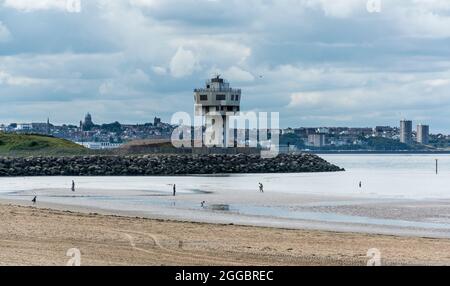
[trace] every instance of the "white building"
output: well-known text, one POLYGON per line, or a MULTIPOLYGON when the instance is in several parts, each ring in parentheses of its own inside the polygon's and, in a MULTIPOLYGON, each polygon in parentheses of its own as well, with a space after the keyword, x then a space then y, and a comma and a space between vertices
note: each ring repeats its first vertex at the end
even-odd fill
POLYGON ((291 128, 286 128, 288 129, 283 129, 282 132, 283 135, 290 134, 295 134, 295 130, 291 128))
POLYGON ((30 123, 18 123, 16 128, 15 129, 19 131, 25 131, 32 130, 33 128, 32 124, 30 123))
POLYGON ((194 89, 195 112, 196 116, 201 116, 205 122, 201 123, 206 126, 206 132, 203 136, 203 144, 207 146, 228 147, 235 147, 235 142, 229 142, 229 138, 235 130, 230 128, 230 122, 229 117, 237 114, 240 110, 241 90, 231 88, 229 83, 217 76, 207 81, 205 88, 194 89))
POLYGON ((323 127, 319 127, 316 132, 319 133, 324 134, 328 134, 330 133, 329 128, 323 127))
POLYGON ((76 142, 76 143, 89 149, 98 150, 114 149, 117 148, 121 147, 123 144, 119 143, 101 142, 76 142))

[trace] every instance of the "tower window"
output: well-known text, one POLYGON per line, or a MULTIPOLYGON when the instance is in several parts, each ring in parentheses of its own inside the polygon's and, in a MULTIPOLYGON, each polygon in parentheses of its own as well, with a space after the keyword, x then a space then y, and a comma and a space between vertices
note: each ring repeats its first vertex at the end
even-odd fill
POLYGON ((203 94, 204 95, 200 95, 200 100, 203 101, 207 101, 208 100, 208 96, 203 94))
POLYGON ((239 99, 239 95, 236 95, 235 98, 237 102, 239 99))
POLYGON ((216 100, 225 100, 226 98, 227 97, 223 94, 217 94, 216 96, 216 100))
POLYGON ((234 95, 231 95, 231 100, 233 101, 235 97, 234 95))

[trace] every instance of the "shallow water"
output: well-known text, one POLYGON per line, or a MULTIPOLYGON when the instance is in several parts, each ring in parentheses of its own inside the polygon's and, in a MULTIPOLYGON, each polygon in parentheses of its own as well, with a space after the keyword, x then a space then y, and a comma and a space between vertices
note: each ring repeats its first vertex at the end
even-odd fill
POLYGON ((110 212, 141 215, 150 217, 169 218, 208 222, 233 223, 282 227, 314 228, 318 229, 444 237, 450 237, 450 155, 324 155, 325 159, 346 169, 346 172, 305 174, 262 174, 215 176, 157 177, 38 177, 0 178, 0 199, 28 202, 36 195, 38 199, 38 204, 45 203, 106 210, 110 212), (230 204, 230 211, 213 211, 211 204, 230 204), (76 181, 76 192, 70 192, 71 179, 76 181), (439 158, 439 175, 435 174, 435 158, 439 158), (172 184, 177 184, 177 197, 172 197, 172 184), (258 192, 258 182, 264 183, 264 194, 258 192), (205 207, 201 207, 200 201, 206 201, 205 207), (362 188, 358 186, 361 180, 362 188))

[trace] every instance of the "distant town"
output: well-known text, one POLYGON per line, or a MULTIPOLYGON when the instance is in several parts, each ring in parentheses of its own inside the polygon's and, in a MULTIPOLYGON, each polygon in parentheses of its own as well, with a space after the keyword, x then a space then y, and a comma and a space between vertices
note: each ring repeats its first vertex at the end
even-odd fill
POLYGON ((45 122, 41 123, 12 123, 8 125, 0 124, 0 131, 9 133, 28 134, 37 134, 46 135, 69 140, 77 143, 91 149, 107 149, 118 148, 127 142, 145 139, 165 139, 170 137, 174 128, 172 125, 162 122, 160 118, 155 117, 152 123, 136 124, 121 124, 117 122, 106 124, 95 124, 91 114, 87 113, 84 119, 80 121, 79 125, 65 124, 59 126, 51 123, 49 119, 45 122))
MULTIPOLYGON (((401 120, 398 126, 379 126, 362 128, 342 127, 308 127, 288 128, 280 130, 280 149, 294 151, 298 150, 327 151, 450 151, 450 135, 430 133, 430 126, 419 124, 413 128, 413 122, 409 120, 401 120)), ((8 133, 31 134, 40 134, 70 140, 91 149, 108 149, 117 148, 130 141, 152 139, 170 139, 172 132, 177 126, 162 122, 160 118, 155 117, 152 122, 141 124, 123 124, 116 122, 105 124, 95 124, 92 115, 88 113, 78 125, 64 124, 59 126, 51 123, 50 121, 38 123, 20 123, 0 124, 0 131, 8 133)))
POLYGON ((431 134, 429 125, 418 124, 413 130, 413 122, 409 120, 401 120, 398 126, 393 127, 389 126, 379 126, 363 128, 341 127, 296 128, 283 129, 281 133, 281 145, 295 145, 294 149, 306 150, 304 149, 329 151, 448 151, 450 146, 450 136, 442 134, 431 134))

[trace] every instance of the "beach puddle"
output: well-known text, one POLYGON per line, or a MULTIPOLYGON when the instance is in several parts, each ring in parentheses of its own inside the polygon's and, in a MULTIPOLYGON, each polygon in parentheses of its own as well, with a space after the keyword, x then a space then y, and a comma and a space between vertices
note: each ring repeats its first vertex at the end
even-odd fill
POLYGON ((286 219, 299 220, 316 221, 320 222, 339 223, 383 226, 402 227, 420 228, 429 229, 437 229, 450 230, 450 223, 424 222, 389 219, 385 219, 369 217, 345 215, 333 213, 325 212, 292 211, 286 208, 262 206, 235 205, 234 207, 235 211, 242 215, 270 217, 274 217, 286 219))

